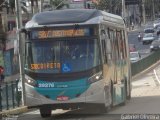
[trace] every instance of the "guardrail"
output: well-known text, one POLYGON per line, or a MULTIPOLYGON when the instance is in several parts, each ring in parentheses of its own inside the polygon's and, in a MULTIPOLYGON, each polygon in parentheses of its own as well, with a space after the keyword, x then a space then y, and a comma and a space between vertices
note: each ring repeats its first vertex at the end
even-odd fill
POLYGON ((4 83, 3 82, 0 86, 0 112, 2 112, 4 110, 8 110, 12 108, 12 109, 16 107, 19 107, 21 104, 21 93, 22 92, 18 91, 18 81, 16 81, 18 80, 4 83))
MULTIPOLYGON (((14 81, 2 84, 0 87, 0 112, 4 111, 2 110, 7 110, 15 108, 21 106, 21 91, 18 90, 18 80, 16 80, 14 81)), ((148 56, 134 63, 131 63, 131 67, 132 75, 133 76, 143 71, 153 64, 159 60, 160 60, 160 50, 155 52, 154 52, 148 56)))
POLYGON ((133 76, 143 71, 153 64, 157 62, 159 59, 160 61, 160 50, 157 51, 152 53, 148 56, 146 57, 145 57, 142 59, 136 62, 132 63, 131 64, 131 68, 132 76, 133 76))

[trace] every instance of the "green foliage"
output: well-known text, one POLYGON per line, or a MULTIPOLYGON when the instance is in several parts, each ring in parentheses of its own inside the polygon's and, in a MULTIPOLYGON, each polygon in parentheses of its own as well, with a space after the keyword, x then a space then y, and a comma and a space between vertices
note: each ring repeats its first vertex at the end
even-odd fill
POLYGON ((98 9, 101 10, 106 10, 107 11, 110 7, 109 8, 110 3, 109 0, 100 0, 99 4, 98 5, 98 9))
POLYGON ((64 7, 64 6, 68 7, 68 4, 65 3, 65 0, 51 0, 51 5, 53 5, 56 9, 60 9, 64 7))
POLYGON ((15 0, 9 0, 9 4, 12 10, 13 9, 15 8, 15 0))
POLYGON ((122 1, 120 0, 100 0, 100 1, 97 7, 98 9, 102 10, 115 14, 118 12, 120 12, 122 7, 122 1))
MULTIPOLYGON (((146 15, 148 18, 152 18, 153 16, 153 5, 154 7, 155 14, 159 15, 158 14, 160 13, 160 0, 144 0, 145 11, 146 15)), ((157 16, 157 17, 158 17, 159 16, 157 16)))

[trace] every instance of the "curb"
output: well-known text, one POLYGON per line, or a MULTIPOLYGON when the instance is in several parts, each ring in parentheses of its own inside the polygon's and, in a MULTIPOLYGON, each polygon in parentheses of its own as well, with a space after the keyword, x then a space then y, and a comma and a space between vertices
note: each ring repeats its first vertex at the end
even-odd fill
POLYGON ((0 116, 3 115, 1 116, 5 115, 3 116, 7 115, 5 116, 10 115, 19 114, 29 111, 28 107, 26 106, 20 106, 22 107, 15 108, 8 110, 7 110, 0 112, 0 116))
POLYGON ((138 78, 142 76, 144 74, 148 72, 159 64, 160 64, 160 60, 157 61, 157 62, 153 64, 149 67, 143 71, 139 73, 134 76, 132 76, 132 81, 134 81, 138 78))

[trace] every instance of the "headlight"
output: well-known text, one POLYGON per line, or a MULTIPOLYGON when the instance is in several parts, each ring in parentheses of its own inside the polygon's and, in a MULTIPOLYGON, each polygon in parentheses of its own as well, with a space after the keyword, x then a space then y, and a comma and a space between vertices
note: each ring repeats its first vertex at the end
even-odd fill
POLYGON ((93 83, 102 79, 103 77, 102 72, 103 71, 99 72, 89 78, 88 81, 89 83, 93 83))
POLYGON ((26 83, 32 86, 37 86, 37 82, 35 80, 28 78, 26 79, 26 83))
POLYGON ((153 46, 150 46, 150 48, 153 48, 153 46))

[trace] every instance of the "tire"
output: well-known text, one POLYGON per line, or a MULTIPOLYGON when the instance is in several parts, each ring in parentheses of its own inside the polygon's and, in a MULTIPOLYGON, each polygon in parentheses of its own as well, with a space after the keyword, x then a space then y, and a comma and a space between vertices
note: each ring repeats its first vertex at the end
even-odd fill
POLYGON ((38 110, 40 110, 40 114, 42 118, 50 117, 51 115, 51 110, 48 106, 48 108, 46 107, 42 107, 38 110))

